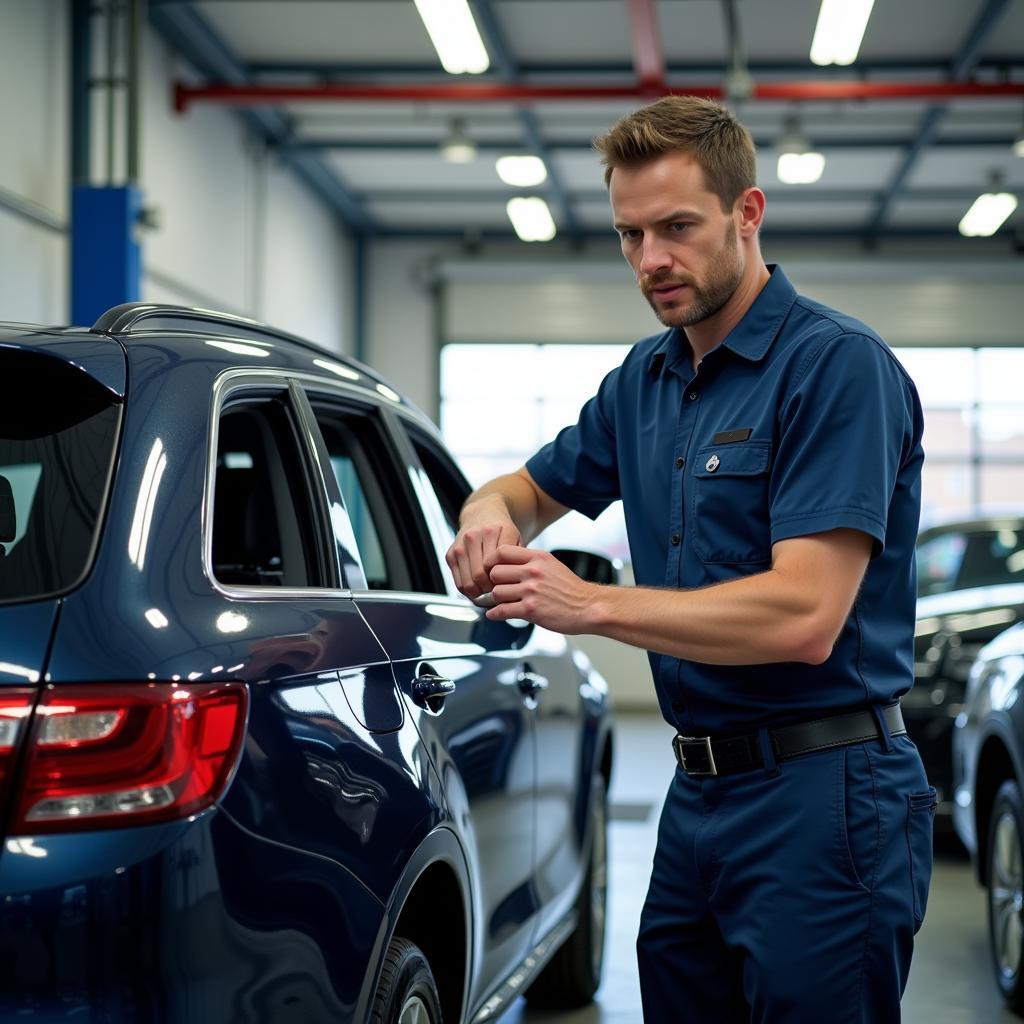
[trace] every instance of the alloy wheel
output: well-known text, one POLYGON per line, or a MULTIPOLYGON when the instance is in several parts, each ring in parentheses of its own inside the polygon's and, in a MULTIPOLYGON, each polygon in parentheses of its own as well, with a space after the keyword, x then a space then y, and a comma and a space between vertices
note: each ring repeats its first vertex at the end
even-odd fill
POLYGON ((1011 985, 1020 971, 1022 950, 1024 946, 1024 922, 1021 917, 1024 906, 1024 865, 1022 861, 1021 838, 1016 819, 1010 809, 1003 809, 996 824, 991 855, 990 894, 993 927, 992 934, 996 962, 1005 982, 1011 985))

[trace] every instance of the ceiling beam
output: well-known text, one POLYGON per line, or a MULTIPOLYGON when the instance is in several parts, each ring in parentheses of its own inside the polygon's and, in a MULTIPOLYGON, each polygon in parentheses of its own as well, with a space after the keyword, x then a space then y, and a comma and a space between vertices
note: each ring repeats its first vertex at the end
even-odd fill
MULTIPOLYGON (((445 81, 450 76, 438 68, 437 62, 386 63, 269 61, 262 60, 248 63, 249 76, 306 75, 318 79, 343 79, 347 81, 370 79, 393 81, 398 78, 445 81)), ((837 65, 822 67, 803 61, 754 61, 746 65, 752 76, 777 75, 792 77, 848 79, 852 71, 857 78, 918 73, 948 74, 949 62, 933 58, 897 57, 893 59, 858 61, 854 69, 837 65)), ((572 79, 607 76, 629 81, 635 73, 634 64, 620 61, 562 62, 554 63, 518 60, 519 78, 572 79)), ((667 65, 666 74, 721 78, 729 69, 722 61, 688 61, 667 65)), ((1024 61, 1019 53, 1002 56, 995 55, 978 62, 976 69, 997 72, 1022 68, 1024 61)), ((483 80, 496 79, 497 75, 492 71, 477 77, 483 80)))
POLYGON ((660 92, 666 80, 666 67, 656 9, 656 0, 626 0, 630 26, 633 69, 638 83, 642 90, 651 89, 660 92))
MULTIPOLYGON (((544 162, 547 172, 546 190, 549 198, 556 207, 556 219, 566 231, 573 235, 577 234, 579 227, 567 190, 551 153, 544 139, 537 116, 533 111, 525 107, 519 107, 517 113, 529 151, 544 162)), ((490 0, 472 0, 473 9, 484 35, 488 52, 495 64, 499 77, 506 83, 517 83, 519 76, 519 70, 505 39, 490 0)))
MULTIPOLYGON (((907 146, 903 158, 893 174, 884 193, 879 200, 865 228, 865 241, 868 246, 874 245, 922 154, 932 145, 944 119, 948 108, 934 103, 924 114, 912 142, 907 146)), ((965 83, 974 71, 984 46, 1001 18, 1009 6, 1010 0, 985 0, 948 69, 949 84, 965 83)))
MULTIPOLYGON (((364 137, 310 137, 292 136, 279 142, 279 147, 300 151, 318 151, 322 150, 424 153, 437 153, 440 139, 371 139, 364 137)), ((887 150, 903 148, 911 144, 913 140, 903 136, 890 138, 876 136, 831 138, 821 137, 815 132, 814 143, 819 150, 887 150)), ((933 148, 950 149, 1006 148, 1012 144, 1017 128, 1000 135, 945 136, 934 139, 931 144, 933 148)), ((496 139, 474 139, 475 144, 480 151, 496 153, 515 151, 522 143, 522 139, 509 137, 496 139)), ((547 137, 546 147, 550 152, 590 150, 590 139, 547 137)), ((757 148, 770 148, 776 141, 774 137, 754 135, 757 148)))
MULTIPOLYGON (((229 87, 244 87, 249 80, 246 68, 197 11, 187 3, 152 5, 149 12, 150 21, 159 34, 203 75, 229 87)), ((345 226, 357 232, 373 231, 374 226, 368 215, 338 176, 327 167, 314 152, 292 152, 285 147, 281 151, 284 162, 315 194, 331 208, 345 226)), ((270 146, 277 146, 291 134, 290 122, 278 111, 264 108, 241 111, 241 118, 254 134, 270 146)))
MULTIPOLYGON (((319 85, 273 84, 214 84, 194 87, 179 82, 175 89, 175 107, 180 111, 199 101, 246 107, 293 102, 364 102, 397 103, 429 102, 463 104, 633 101, 650 99, 657 95, 683 94, 722 99, 726 93, 720 85, 669 83, 657 89, 642 89, 635 85, 616 86, 604 84, 563 85, 481 82, 413 83, 405 85, 380 85, 368 83, 330 83, 319 85)), ((1024 82, 975 83, 971 82, 839 81, 762 82, 755 85, 749 99, 766 101, 827 102, 850 100, 901 101, 919 99, 944 100, 1024 97, 1024 82)))

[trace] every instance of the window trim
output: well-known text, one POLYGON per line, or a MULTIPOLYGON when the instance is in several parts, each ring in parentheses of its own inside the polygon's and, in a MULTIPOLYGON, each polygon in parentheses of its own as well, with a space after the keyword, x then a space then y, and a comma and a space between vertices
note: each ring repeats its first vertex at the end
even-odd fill
MULTIPOLYGON (((341 586, 291 587, 266 587, 224 583, 217 579, 213 565, 213 518, 220 419, 226 407, 247 392, 275 390, 283 394, 297 418, 302 436, 296 438, 306 474, 314 492, 317 505, 322 505, 327 495, 317 484, 317 477, 322 477, 323 469, 310 446, 308 424, 304 423, 301 405, 294 400, 291 384, 296 375, 284 370, 243 368, 227 370, 214 380, 208 429, 206 459, 206 472, 201 514, 202 566, 205 577, 216 592, 227 598, 245 600, 308 599, 312 597, 351 598, 353 592, 341 586)), ((324 533, 326 518, 329 522, 329 513, 313 510, 314 531, 325 534, 317 540, 324 548, 330 567, 329 576, 339 583, 343 581, 332 530, 324 533)))

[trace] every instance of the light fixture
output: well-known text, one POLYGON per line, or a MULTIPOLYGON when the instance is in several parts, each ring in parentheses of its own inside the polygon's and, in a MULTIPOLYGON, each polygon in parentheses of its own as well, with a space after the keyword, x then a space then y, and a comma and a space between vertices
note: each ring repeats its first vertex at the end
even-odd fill
POLYGON ((1002 175, 998 172, 993 172, 990 177, 990 191, 982 194, 975 200, 959 223, 959 232, 966 237, 989 237, 995 233, 1017 207, 1018 201, 1015 195, 1000 190, 1002 186, 1002 175))
POLYGON ((545 242, 555 238, 556 228, 546 201, 539 197, 517 197, 509 200, 506 209, 515 231, 520 240, 527 242, 539 241, 545 242))
POLYGON ((441 144, 440 149, 441 155, 449 162, 462 164, 471 162, 475 159, 477 151, 475 143, 464 132, 464 122, 460 119, 454 119, 452 123, 448 134, 441 144))
POLYGON ((533 187, 545 181, 547 177, 547 170, 543 160, 536 156, 529 156, 508 155, 499 158, 496 162, 496 170, 502 181, 509 185, 517 187, 533 187))
POLYGON ((785 184, 808 184, 816 182, 821 178, 825 164, 824 154, 812 150, 809 141, 800 133, 798 119, 794 116, 789 116, 784 123, 784 131, 776 146, 778 156, 777 167, 777 174, 779 181, 785 184))
POLYGON ((875 0, 822 0, 815 31, 810 51, 810 58, 813 63, 822 66, 832 64, 851 65, 856 59, 875 0))
POLYGON ((444 69, 451 74, 478 74, 488 70, 489 58, 466 0, 415 0, 415 4, 444 69))
POLYGON ((1015 157, 1024 157, 1024 129, 1022 129, 1016 137, 1012 145, 1012 151, 1015 157))

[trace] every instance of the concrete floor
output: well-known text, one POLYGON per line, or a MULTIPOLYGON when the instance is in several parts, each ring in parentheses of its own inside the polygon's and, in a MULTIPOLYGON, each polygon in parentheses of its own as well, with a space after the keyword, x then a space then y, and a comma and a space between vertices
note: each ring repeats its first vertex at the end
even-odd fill
MULTIPOLYGON (((646 890, 655 843, 661 799, 675 765, 670 746, 671 731, 657 716, 619 713, 616 728, 616 767, 611 790, 610 869, 609 917, 604 979, 594 1005, 569 1014, 530 1012, 521 998, 499 1019, 502 1024, 639 1024, 641 1017, 634 943, 640 909, 646 890), (652 779, 657 780, 658 792, 651 792, 652 779), (652 808, 643 818, 644 805, 652 808)), ((989 974, 985 896, 973 879, 969 862, 953 842, 945 841, 937 853, 926 921, 918 936, 910 979, 903 1003, 903 1024, 1021 1024, 1019 1019, 1005 1011, 989 974)))

